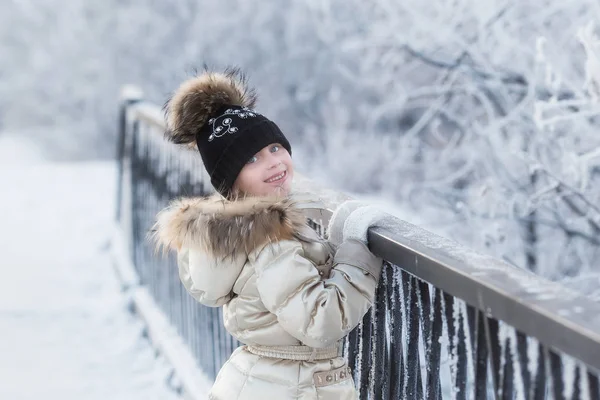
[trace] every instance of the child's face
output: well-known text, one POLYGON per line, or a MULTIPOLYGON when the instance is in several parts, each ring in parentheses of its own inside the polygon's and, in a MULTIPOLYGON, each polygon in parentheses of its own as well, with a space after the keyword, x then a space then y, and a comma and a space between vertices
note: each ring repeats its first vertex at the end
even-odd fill
POLYGON ((288 195, 291 189, 291 184, 294 172, 292 159, 287 150, 279 144, 275 143, 265 147, 249 160, 247 164, 243 167, 234 184, 233 189, 238 193, 256 196, 279 195, 288 195))

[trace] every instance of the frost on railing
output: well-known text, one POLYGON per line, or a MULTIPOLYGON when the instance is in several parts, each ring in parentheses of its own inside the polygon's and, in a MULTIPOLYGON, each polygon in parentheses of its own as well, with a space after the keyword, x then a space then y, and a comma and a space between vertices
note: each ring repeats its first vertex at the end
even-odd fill
MULTIPOLYGON (((362 399, 599 399, 598 372, 600 365, 600 306, 526 272, 514 269, 498 260, 477 254, 399 220, 394 232, 375 231, 370 233, 371 250, 387 260, 374 306, 344 343, 344 351, 362 399)), ((221 309, 203 307, 187 294, 178 279, 175 256, 157 257, 147 236, 156 215, 172 198, 207 194, 212 189, 197 153, 179 150, 164 141, 162 115, 157 107, 141 102, 127 101, 124 106, 121 124, 118 217, 128 239, 132 258, 142 283, 148 287, 156 301, 190 347, 202 369, 212 378, 238 344, 223 328, 221 309)), ((330 210, 345 196, 315 186, 304 179, 299 179, 300 190, 313 191, 330 210)), ((312 211, 310 224, 322 234, 331 211, 312 211)))

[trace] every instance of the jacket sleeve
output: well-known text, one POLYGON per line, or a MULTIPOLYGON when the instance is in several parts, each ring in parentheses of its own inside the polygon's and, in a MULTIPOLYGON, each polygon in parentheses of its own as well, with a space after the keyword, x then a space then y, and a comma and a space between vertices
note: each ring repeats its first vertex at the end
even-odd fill
POLYGON ((246 261, 246 257, 238 256, 234 258, 228 258, 223 260, 219 260, 209 256, 203 251, 191 248, 186 248, 179 251, 178 256, 178 267, 180 280, 189 294, 202 304, 211 307, 217 307, 226 304, 232 297, 232 288, 242 269, 246 261))
POLYGON ((290 334, 306 345, 319 348, 332 346, 356 327, 372 304, 383 264, 381 259, 374 256, 363 243, 353 240, 342 243, 335 254, 329 278, 323 280, 314 264, 304 256, 302 245, 297 241, 288 240, 267 246, 258 255, 256 259, 257 286, 261 299, 268 310, 276 315, 279 323, 290 334))

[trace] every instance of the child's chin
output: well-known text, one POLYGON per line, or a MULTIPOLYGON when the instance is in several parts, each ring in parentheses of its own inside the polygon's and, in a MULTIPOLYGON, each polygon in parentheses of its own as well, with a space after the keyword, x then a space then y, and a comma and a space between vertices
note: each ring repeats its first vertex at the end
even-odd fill
POLYGON ((287 186, 289 185, 283 185, 285 186, 277 187, 273 188, 271 194, 281 196, 285 196, 289 194, 290 190, 291 189, 287 186))

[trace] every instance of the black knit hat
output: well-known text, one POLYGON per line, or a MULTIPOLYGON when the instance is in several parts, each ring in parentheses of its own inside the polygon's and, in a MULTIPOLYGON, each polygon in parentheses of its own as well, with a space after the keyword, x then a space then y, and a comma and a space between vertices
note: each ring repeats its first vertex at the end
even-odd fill
POLYGON ((247 87, 244 75, 237 69, 229 69, 222 73, 207 72, 184 82, 166 104, 167 136, 172 142, 197 147, 214 188, 226 197, 230 197, 233 185, 244 165, 259 151, 270 144, 279 143, 291 154, 291 146, 277 125, 264 116, 253 110, 256 100, 255 92, 247 87))

